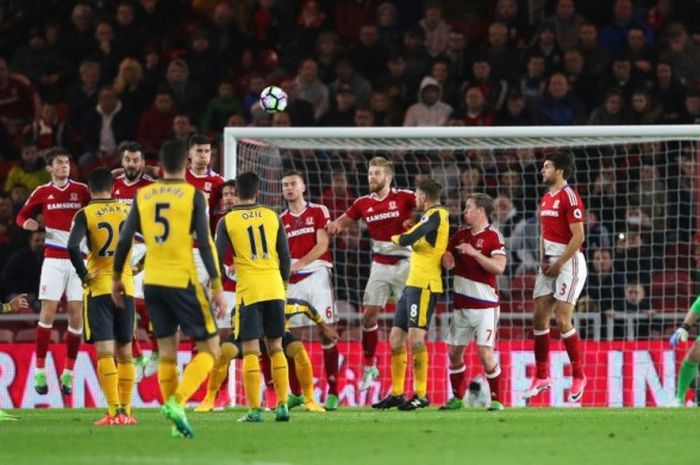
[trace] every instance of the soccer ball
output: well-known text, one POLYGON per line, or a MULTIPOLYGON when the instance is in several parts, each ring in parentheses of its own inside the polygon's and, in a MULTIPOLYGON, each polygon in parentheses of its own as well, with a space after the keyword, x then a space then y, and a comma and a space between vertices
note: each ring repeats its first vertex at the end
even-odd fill
POLYGON ((268 86, 260 93, 260 106, 268 113, 276 113, 284 111, 287 106, 287 94, 280 88, 276 86, 268 86))

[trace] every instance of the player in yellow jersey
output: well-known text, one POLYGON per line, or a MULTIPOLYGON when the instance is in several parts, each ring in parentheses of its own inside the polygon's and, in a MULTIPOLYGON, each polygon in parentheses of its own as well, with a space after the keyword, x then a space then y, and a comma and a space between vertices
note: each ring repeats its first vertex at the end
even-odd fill
POLYGON ((206 378, 218 356, 219 340, 215 318, 207 293, 198 278, 191 246, 194 234, 198 237, 200 253, 210 278, 213 303, 219 316, 224 314, 225 306, 217 257, 214 252, 207 214, 207 203, 204 195, 184 180, 188 149, 183 142, 174 140, 165 143, 160 150, 160 159, 164 172, 164 178, 139 190, 134 200, 122 232, 115 255, 112 297, 118 305, 122 303, 125 285, 122 274, 131 242, 136 231, 140 231, 147 249, 144 265, 144 297, 159 348, 158 379, 164 403, 162 412, 174 425, 173 434, 192 438, 193 431, 187 420, 184 405, 206 378), (185 369, 179 382, 177 369, 178 329, 196 341, 197 353, 185 369))
MULTIPOLYGON (((295 361, 295 372, 301 388, 301 392, 292 392, 303 399, 304 410, 312 412, 325 412, 324 408, 315 401, 313 395, 313 385, 314 381, 313 368, 307 352, 302 342, 292 333, 287 328, 282 338, 282 348, 287 358, 295 361)), ((221 346, 220 354, 209 378, 206 397, 195 411, 208 412, 213 410, 216 397, 228 371, 229 363, 235 359, 242 358, 242 343, 233 334, 228 336, 221 346)), ((289 319, 297 315, 304 315, 317 325, 326 339, 336 342, 338 338, 338 334, 334 326, 326 324, 323 317, 309 302, 298 299, 287 299, 285 307, 285 318, 289 327, 289 319)), ((261 353, 264 349, 264 342, 261 341, 261 353)))
POLYGON ((244 387, 249 407, 249 413, 239 420, 245 422, 262 422, 260 389, 261 381, 259 360, 260 352, 259 339, 264 336, 268 354, 271 361, 272 375, 278 404, 275 411, 276 421, 289 421, 288 400, 288 365, 282 346, 282 337, 285 331, 285 312, 286 284, 289 278, 291 263, 286 234, 278 215, 271 209, 256 203, 260 183, 260 179, 255 173, 247 172, 239 175, 236 179, 238 199, 234 208, 224 216, 217 226, 216 244, 220 262, 224 260, 227 250, 232 249, 237 279, 235 322, 235 334, 242 342, 244 387))
POLYGON ((126 283, 121 307, 117 308, 111 298, 114 255, 121 228, 127 218, 129 206, 114 200, 111 195, 113 179, 110 171, 104 168, 97 168, 89 174, 88 185, 92 198, 91 202, 75 214, 68 240, 68 251, 73 265, 84 286, 84 341, 93 343, 96 349, 98 378, 108 406, 107 415, 94 424, 99 426, 137 424, 131 413, 131 398, 135 377, 135 370, 131 349, 135 311, 133 281, 130 267, 123 273, 126 283), (81 254, 80 244, 86 238, 89 252, 86 267, 81 254))
POLYGON ((409 271, 404 291, 397 305, 392 329, 390 334, 392 385, 391 394, 371 407, 380 409, 397 407, 401 410, 413 410, 429 406, 427 394, 428 356, 425 340, 427 331, 436 302, 436 295, 443 293, 441 260, 447 249, 449 237, 449 216, 447 208, 440 204, 442 186, 433 179, 425 179, 418 184, 415 195, 417 208, 424 212, 420 222, 403 234, 392 236, 392 242, 401 246, 412 246, 409 271), (407 361, 406 341, 411 347, 414 370, 414 397, 406 402, 404 396, 404 385, 407 361))

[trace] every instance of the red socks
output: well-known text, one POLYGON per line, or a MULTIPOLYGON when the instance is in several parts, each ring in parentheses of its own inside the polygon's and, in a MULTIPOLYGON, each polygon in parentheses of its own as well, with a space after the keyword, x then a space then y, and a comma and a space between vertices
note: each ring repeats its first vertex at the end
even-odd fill
MULTIPOLYGON (((337 346, 334 343, 329 346, 323 346, 323 350, 324 364, 328 386, 328 394, 338 395, 337 381, 339 368, 338 363, 339 354, 337 346)), ((376 341, 376 331, 375 329, 374 336, 376 341)))
POLYGON ((78 331, 69 327, 65 335, 66 353, 66 357, 65 368, 70 370, 74 370, 73 369, 78 353, 82 339, 82 331, 78 331))
POLYGON ((461 399, 463 398, 465 391, 463 380, 464 380, 465 372, 466 368, 464 364, 460 366, 456 367, 449 367, 449 376, 452 389, 453 398, 454 397, 461 399))
POLYGON ((378 341, 378 324, 370 328, 363 328, 362 339, 362 344, 364 359, 365 366, 373 366, 375 363, 375 357, 376 349, 378 341))
POLYGON ((562 341, 565 347, 572 366, 572 372, 573 378, 582 378, 584 377, 582 365, 579 352, 579 343, 580 339, 574 327, 569 331, 561 335, 562 341))
POLYGON ((500 401, 500 381, 502 370, 501 372, 500 364, 497 364, 494 368, 486 372, 486 376, 489 386, 491 394, 491 400, 500 401))
POLYGON ((534 348, 536 364, 536 379, 543 379, 548 378, 549 351, 550 339, 550 329, 539 330, 535 329, 534 332, 534 348))
POLYGON ((52 327, 46 327, 39 323, 36 328, 36 340, 35 345, 36 349, 36 367, 40 369, 45 369, 45 361, 51 337, 52 327))

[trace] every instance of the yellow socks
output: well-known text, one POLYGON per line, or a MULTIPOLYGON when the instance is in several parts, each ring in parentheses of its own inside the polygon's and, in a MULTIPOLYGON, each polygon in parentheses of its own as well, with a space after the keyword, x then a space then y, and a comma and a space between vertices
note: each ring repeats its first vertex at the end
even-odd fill
POLYGON ((131 403, 132 395, 135 379, 135 368, 132 356, 118 358, 117 373, 118 371, 118 387, 119 403, 126 412, 127 415, 131 415, 131 403))
POLYGON ((184 405, 203 383, 214 366, 214 356, 209 352, 198 352, 186 367, 183 373, 182 379, 177 388, 175 394, 176 400, 180 405, 184 405))
POLYGON ((158 363, 158 380, 163 402, 167 402, 170 396, 174 395, 178 385, 178 379, 177 364, 175 359, 170 359, 160 356, 158 363))
POLYGON ((405 347, 399 347, 401 348, 392 349, 391 362, 392 386, 391 394, 395 396, 402 395, 404 394, 404 389, 407 361, 407 352, 405 347))
POLYGON ((223 382, 227 375, 230 362, 238 356, 238 348, 234 344, 226 342, 220 346, 220 354, 209 376, 207 391, 207 398, 214 401, 223 382))
POLYGON ((97 353, 97 360, 98 376, 100 384, 108 405, 108 412, 110 416, 115 416, 120 403, 118 388, 118 375, 112 352, 97 353))
POLYGON ((311 401, 314 399, 313 386, 313 368, 309 357, 302 343, 297 341, 290 344, 287 349, 287 353, 294 361, 296 376, 302 388, 302 392, 306 401, 311 401))
POLYGON ((268 353, 271 361, 271 368, 275 391, 277 399, 277 404, 287 403, 288 398, 289 384, 287 359, 281 348, 268 353))
POLYGON ((252 409, 259 409, 261 405, 261 377, 259 359, 259 352, 254 352, 248 353, 244 352, 242 366, 244 387, 249 408, 252 409))
POLYGON ((415 393, 418 397, 422 398, 426 397, 427 393, 428 363, 428 354, 427 349, 424 345, 420 347, 414 347, 412 351, 414 370, 414 381, 415 393))

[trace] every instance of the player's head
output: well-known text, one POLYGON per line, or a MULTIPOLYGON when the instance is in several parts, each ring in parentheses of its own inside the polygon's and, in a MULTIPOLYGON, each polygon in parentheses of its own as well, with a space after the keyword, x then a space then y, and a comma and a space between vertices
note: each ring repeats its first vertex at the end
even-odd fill
POLYGON ((574 165, 573 158, 568 153, 560 152, 554 152, 546 155, 544 161, 543 166, 541 170, 541 174, 543 178, 543 182, 548 185, 553 185, 562 180, 566 180, 574 173, 574 165))
POLYGON ((119 144, 117 151, 121 158, 121 165, 124 170, 124 174, 127 180, 133 181, 141 175, 143 171, 145 163, 141 145, 134 141, 124 141, 119 144))
POLYGON ((236 177, 236 188, 240 202, 246 202, 255 201, 258 194, 260 183, 260 178, 253 172, 245 172, 236 177))
POLYGON ((293 170, 294 171, 289 171, 283 174, 282 181, 283 196, 287 202, 294 202, 302 198, 306 190, 303 174, 299 171, 293 170))
POLYGON ((56 146, 50 149, 46 155, 47 170, 51 173, 52 177, 57 180, 63 180, 69 177, 70 171, 70 165, 72 158, 72 156, 69 150, 65 148, 56 146))
POLYGON ((111 172, 106 168, 100 167, 91 171, 88 177, 88 186, 92 196, 94 197, 102 195, 111 196, 113 178, 111 172))
POLYGON ((211 140, 207 137, 201 134, 194 134, 189 138, 188 145, 189 150, 188 155, 195 170, 205 170, 209 165, 211 161, 212 147, 211 140))
POLYGON ((472 193, 467 196, 466 203, 466 207, 464 211, 464 220, 467 225, 473 228, 477 227, 485 222, 488 222, 494 208, 494 202, 492 197, 484 193, 472 193))
POLYGON ((236 181, 234 180, 228 180, 221 185, 221 190, 223 206, 224 210, 230 210, 235 206, 237 198, 236 181))
POLYGON ((432 178, 420 180, 417 186, 415 194, 416 200, 416 205, 419 210, 424 210, 426 207, 426 202, 428 202, 432 205, 440 202, 443 188, 441 184, 432 178))
POLYGON ((368 176, 368 183, 371 192, 376 193, 380 192, 388 186, 390 186, 394 176, 394 169, 393 162, 382 157, 374 157, 369 161, 368 176))
POLYGON ((187 148, 185 143, 179 140, 168 140, 161 147, 159 155, 160 162, 166 174, 177 175, 184 175, 187 159, 187 148))

